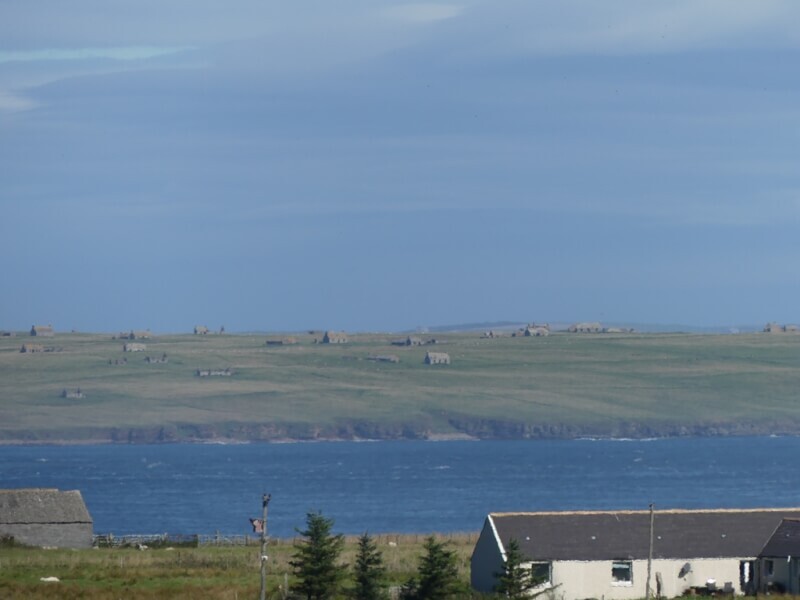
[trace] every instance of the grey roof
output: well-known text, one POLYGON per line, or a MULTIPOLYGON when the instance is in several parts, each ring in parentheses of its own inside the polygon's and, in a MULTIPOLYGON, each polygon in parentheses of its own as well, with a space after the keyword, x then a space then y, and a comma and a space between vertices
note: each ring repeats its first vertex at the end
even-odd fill
MULTIPOLYGON (((517 540, 523 553, 531 560, 583 560, 646 559, 649 555, 650 511, 587 512, 497 513, 489 515, 504 548, 512 538, 517 540)), ((800 519, 800 508, 780 509, 722 510, 655 510, 653 558, 692 558, 757 557, 784 518, 800 519)))
POLYGON ((56 489, 34 489, 10 489, 0 490, 0 524, 83 523, 93 523, 80 492, 76 490, 68 491, 60 491, 56 489))
POLYGON ((787 518, 782 521, 761 552, 760 556, 769 557, 777 557, 800 556, 800 519, 792 518, 787 518))

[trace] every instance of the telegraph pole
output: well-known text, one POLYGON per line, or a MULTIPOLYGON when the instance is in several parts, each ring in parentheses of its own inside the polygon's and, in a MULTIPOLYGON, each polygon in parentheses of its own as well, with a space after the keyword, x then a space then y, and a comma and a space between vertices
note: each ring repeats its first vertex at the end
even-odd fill
POLYGON ((271 494, 264 494, 262 497, 262 503, 263 513, 262 518, 261 541, 260 564, 261 579, 260 600, 266 600, 266 572, 268 556, 267 555, 267 519, 268 505, 271 498, 271 494))
POLYGON ((649 508, 650 512, 649 531, 649 549, 647 567, 646 594, 646 600, 650 600, 651 596, 651 572, 653 553, 654 518, 654 504, 650 502, 649 508))

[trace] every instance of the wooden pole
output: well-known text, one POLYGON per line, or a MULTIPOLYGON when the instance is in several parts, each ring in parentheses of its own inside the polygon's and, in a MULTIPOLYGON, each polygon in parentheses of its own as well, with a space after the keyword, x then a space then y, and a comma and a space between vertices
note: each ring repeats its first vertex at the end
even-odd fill
POLYGON ((646 592, 646 600, 650 600, 651 596, 651 574, 653 551, 654 525, 654 504, 650 503, 649 507, 650 511, 649 534, 649 549, 647 567, 646 592))
POLYGON ((266 600, 266 584, 267 550, 267 517, 268 505, 271 498, 271 494, 264 494, 262 497, 263 518, 262 523, 261 540, 260 561, 261 577, 260 600, 266 600))

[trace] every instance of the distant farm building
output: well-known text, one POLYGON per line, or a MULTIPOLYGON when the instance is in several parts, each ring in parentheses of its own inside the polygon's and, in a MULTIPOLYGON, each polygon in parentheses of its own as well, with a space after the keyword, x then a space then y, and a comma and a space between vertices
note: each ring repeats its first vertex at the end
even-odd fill
POLYGON ((4 331, 0 332, 0 337, 16 337, 16 332, 10 331, 4 331))
POLYGON ((61 397, 67 399, 80 399, 84 398, 84 394, 80 388, 74 389, 66 389, 66 388, 62 390, 61 397))
POLYGON ((572 333, 600 333, 604 330, 601 324, 597 322, 581 322, 571 325, 567 330, 572 333))
POLYGON ((424 343, 422 339, 418 337, 414 336, 409 336, 405 339, 395 340, 390 343, 395 346, 422 346, 424 343))
POLYGON ((266 340, 265 344, 268 346, 274 346, 295 345, 298 343, 297 339, 293 337, 288 337, 284 338, 280 338, 274 339, 276 338, 266 340))
POLYGON ((496 331, 492 330, 488 330, 480 337, 490 339, 502 337, 505 335, 501 332, 496 331))
POLYGON ((46 346, 39 344, 23 344, 20 350, 20 353, 49 353, 60 352, 63 350, 62 347, 52 346, 46 346))
POLYGON ((45 351, 45 347, 40 344, 34 344, 26 343, 21 346, 20 353, 40 353, 45 351))
POLYGON ((30 336, 47 337, 54 337, 54 330, 52 325, 33 325, 30 331, 30 336))
POLYGON ((763 332, 768 333, 797 333, 800 329, 795 325, 781 325, 775 322, 771 322, 764 326, 763 332))
POLYGON ((374 362, 395 363, 400 363, 400 358, 395 355, 369 355, 366 360, 374 362))
POLYGON ((149 330, 144 330, 136 331, 132 330, 129 332, 121 332, 117 337, 122 340, 151 339, 152 335, 149 330))
POLYGON ((147 356, 144 361, 148 364, 164 364, 168 363, 168 357, 165 352, 161 357, 157 357, 147 356))
POLYGON ((322 344, 343 344, 348 343, 348 337, 346 333, 342 332, 326 331, 322 340, 322 344))
POLYGON ((524 328, 523 335, 526 337, 544 337, 550 335, 550 329, 549 324, 529 324, 524 328))
POLYGON ((232 369, 228 368, 224 369, 196 369, 196 376, 203 378, 210 377, 229 377, 233 375, 232 369))
POLYGON ((60 491, 56 489, 0 489, 0 538, 12 538, 15 543, 31 546, 64 547, 69 548, 88 548, 92 547, 93 531, 93 523, 82 497, 79 491, 60 491))
POLYGON ((140 343, 134 343, 130 342, 123 345, 123 352, 141 352, 146 350, 146 344, 140 343))
POLYGON ((424 363, 430 365, 451 364, 451 360, 448 353, 440 352, 432 352, 428 351, 430 352, 426 352, 424 363))
POLYGON ((194 327, 194 335, 207 335, 209 334, 209 330, 207 326, 199 325, 198 325, 194 327))

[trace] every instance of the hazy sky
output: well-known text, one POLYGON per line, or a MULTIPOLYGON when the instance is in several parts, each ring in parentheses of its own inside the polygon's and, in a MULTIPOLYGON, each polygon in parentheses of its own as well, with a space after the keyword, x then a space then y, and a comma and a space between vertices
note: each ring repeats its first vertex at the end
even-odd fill
POLYGON ((51 322, 57 329, 186 331, 198 323, 231 331, 304 329, 399 330, 418 326, 501 320, 640 322, 721 325, 800 322, 800 4, 791 0, 551 1, 482 0, 441 3, 386 3, 362 0, 303 2, 177 0, 3 0, 0 14, 0 328, 20 329, 51 322))

